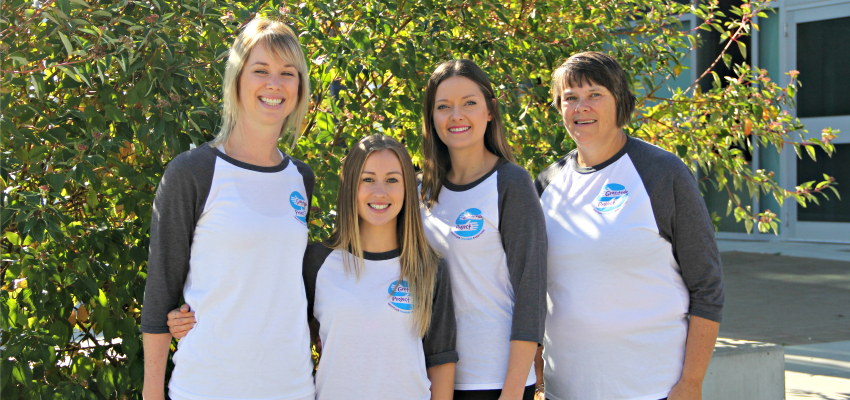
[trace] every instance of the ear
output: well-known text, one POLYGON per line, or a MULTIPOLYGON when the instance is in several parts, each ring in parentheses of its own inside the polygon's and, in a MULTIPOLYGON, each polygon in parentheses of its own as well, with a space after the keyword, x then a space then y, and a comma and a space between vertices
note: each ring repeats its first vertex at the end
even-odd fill
MULTIPOLYGON (((498 107, 498 104, 496 99, 495 96, 492 100, 492 101, 494 108, 494 109, 498 107)), ((488 116, 487 120, 490 121, 492 121, 492 113, 488 111, 488 116)))

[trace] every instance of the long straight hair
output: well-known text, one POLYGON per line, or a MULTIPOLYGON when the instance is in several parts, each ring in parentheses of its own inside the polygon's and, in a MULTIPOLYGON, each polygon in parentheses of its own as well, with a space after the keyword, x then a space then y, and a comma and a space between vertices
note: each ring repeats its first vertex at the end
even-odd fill
POLYGON ((377 134, 365 137, 352 147, 346 157, 342 168, 341 179, 338 195, 336 227, 328 241, 331 248, 343 250, 343 262, 346 272, 352 272, 359 278, 360 272, 364 265, 357 201, 360 179, 366 161, 370 155, 377 151, 388 150, 395 154, 401 164, 404 184, 404 202, 398 215, 396 229, 401 250, 400 259, 400 278, 408 282, 413 307, 412 314, 420 336, 424 336, 430 325, 436 275, 440 258, 439 253, 430 246, 425 235, 421 218, 416 186, 415 173, 411 159, 406 149, 396 140, 388 136, 377 134))
POLYGON ((309 73, 305 58, 296 34, 282 22, 272 21, 262 17, 256 17, 244 27, 230 48, 223 81, 222 118, 222 126, 213 142, 213 146, 226 143, 234 128, 239 115, 240 97, 239 99, 240 80, 246 63, 256 45, 260 44, 275 58, 295 67, 299 75, 298 99, 295 107, 285 119, 280 132, 280 139, 287 139, 290 149, 297 143, 304 117, 307 111, 310 99, 309 73))
POLYGON ((476 83, 482 93, 489 112, 492 118, 487 124, 484 137, 484 145, 487 150, 499 157, 515 163, 511 147, 506 139, 499 108, 495 101, 495 93, 487 74, 473 61, 465 59, 447 61, 440 64, 431 75, 426 89, 423 108, 424 165, 420 199, 429 210, 437 200, 447 174, 451 169, 451 160, 448 148, 438 136, 433 121, 437 87, 446 79, 457 76, 466 78, 476 83))

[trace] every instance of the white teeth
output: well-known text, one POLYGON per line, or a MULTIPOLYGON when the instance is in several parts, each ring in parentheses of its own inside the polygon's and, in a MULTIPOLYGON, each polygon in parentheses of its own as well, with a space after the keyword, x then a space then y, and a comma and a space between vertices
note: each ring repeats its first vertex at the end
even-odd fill
POLYGON ((283 99, 273 99, 264 97, 260 97, 260 100, 266 104, 273 106, 275 106, 281 103, 283 99))
POLYGON ((460 128, 453 128, 447 129, 451 132, 461 132, 465 131, 469 129, 469 127, 464 127, 460 128))
POLYGON ((596 120, 589 120, 585 121, 577 121, 574 123, 580 125, 587 124, 588 124, 596 122, 596 120))
POLYGON ((389 204, 379 205, 370 203, 369 206, 375 209, 380 210, 386 209, 388 206, 389 208, 389 204))

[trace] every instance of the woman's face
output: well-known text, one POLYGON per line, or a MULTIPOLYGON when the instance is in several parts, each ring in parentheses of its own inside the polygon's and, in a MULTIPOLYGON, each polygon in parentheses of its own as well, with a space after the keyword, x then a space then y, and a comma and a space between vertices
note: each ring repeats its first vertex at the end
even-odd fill
POLYGON ((579 147, 590 145, 594 143, 604 143, 618 134, 616 100, 610 91, 606 88, 593 82, 587 82, 581 87, 566 87, 562 94, 561 101, 561 112, 564 124, 569 134, 579 147))
POLYGON ((298 102, 299 76, 297 69, 293 66, 286 63, 269 53, 262 44, 257 44, 253 49, 244 66, 239 81, 240 118, 245 122, 256 124, 266 127, 276 127, 280 129, 285 119, 293 110, 298 102))
POLYGON ((480 87, 473 81, 464 77, 456 76, 447 79, 440 83, 436 90, 433 114, 433 123, 438 136, 450 151, 464 149, 477 146, 484 146, 484 136, 488 123, 492 118, 480 87))
POLYGON ((369 226, 378 227, 391 223, 394 229, 397 217, 404 203, 405 191, 402 167, 400 161, 391 150, 384 149, 374 152, 367 157, 360 178, 357 196, 357 206, 361 228, 369 226))

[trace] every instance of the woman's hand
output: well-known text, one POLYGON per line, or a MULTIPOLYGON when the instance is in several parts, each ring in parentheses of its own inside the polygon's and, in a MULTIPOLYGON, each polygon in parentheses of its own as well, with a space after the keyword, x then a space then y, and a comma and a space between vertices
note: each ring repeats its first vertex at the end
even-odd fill
POLYGON ((668 397, 668 400, 702 400, 702 386, 701 384, 680 380, 672 389, 668 397))
POLYGON ((180 339, 186 336, 189 331, 193 328, 196 322, 193 312, 190 311, 190 307, 188 304, 184 304, 178 309, 173 310, 168 313, 168 319, 167 323, 171 334, 175 339, 180 339))

